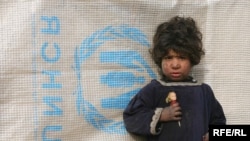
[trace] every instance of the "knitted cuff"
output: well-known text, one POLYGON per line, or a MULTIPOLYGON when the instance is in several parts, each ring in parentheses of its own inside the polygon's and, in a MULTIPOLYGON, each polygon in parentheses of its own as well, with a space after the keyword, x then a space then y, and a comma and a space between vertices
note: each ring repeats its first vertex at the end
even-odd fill
POLYGON ((151 134, 156 135, 158 135, 159 134, 161 130, 161 126, 159 126, 158 122, 162 112, 163 108, 156 108, 155 113, 152 118, 152 122, 150 124, 150 130, 151 134))

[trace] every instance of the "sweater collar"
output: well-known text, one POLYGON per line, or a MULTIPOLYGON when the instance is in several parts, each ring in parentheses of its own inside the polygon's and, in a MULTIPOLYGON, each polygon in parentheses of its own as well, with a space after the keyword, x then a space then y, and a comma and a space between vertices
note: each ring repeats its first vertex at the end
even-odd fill
POLYGON ((188 78, 182 81, 179 82, 171 81, 163 78, 161 79, 156 80, 162 84, 162 85, 167 86, 176 86, 180 85, 185 86, 192 86, 201 85, 201 83, 200 83, 195 79, 193 77, 189 76, 188 78))

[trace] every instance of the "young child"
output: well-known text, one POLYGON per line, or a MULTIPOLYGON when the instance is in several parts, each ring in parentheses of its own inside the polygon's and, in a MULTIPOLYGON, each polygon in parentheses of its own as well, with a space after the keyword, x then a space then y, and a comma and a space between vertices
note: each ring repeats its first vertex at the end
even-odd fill
POLYGON ((200 141, 204 140, 208 141, 208 131, 209 125, 216 124, 226 125, 226 118, 221 105, 215 97, 213 91, 209 85, 205 83, 200 83, 190 76, 190 72, 193 66, 199 64, 202 56, 205 54, 202 43, 202 35, 195 22, 191 17, 182 17, 176 16, 158 26, 153 39, 153 47, 150 51, 153 60, 159 68, 161 79, 157 80, 153 80, 138 92, 129 103, 124 111, 123 115, 125 126, 128 132, 143 136, 149 141, 200 141), (174 96, 174 100, 170 99, 174 96))

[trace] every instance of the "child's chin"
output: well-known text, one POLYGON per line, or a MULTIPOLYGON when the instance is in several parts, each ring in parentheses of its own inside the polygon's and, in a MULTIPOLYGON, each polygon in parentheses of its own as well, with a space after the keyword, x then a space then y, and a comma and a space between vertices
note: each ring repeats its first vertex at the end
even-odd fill
POLYGON ((171 81, 176 82, 180 82, 184 80, 181 78, 170 78, 171 81))

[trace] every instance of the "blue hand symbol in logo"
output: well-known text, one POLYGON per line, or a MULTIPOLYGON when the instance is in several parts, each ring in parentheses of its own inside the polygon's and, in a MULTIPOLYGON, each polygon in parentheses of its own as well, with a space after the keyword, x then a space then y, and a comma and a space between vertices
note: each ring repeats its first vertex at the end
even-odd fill
MULTIPOLYGON (((97 110, 93 104, 88 101, 84 98, 84 92, 82 84, 81 71, 81 65, 102 45, 106 42, 118 39, 128 39, 140 44, 141 46, 149 47, 149 44, 145 35, 139 30, 135 28, 124 25, 115 27, 109 26, 105 28, 94 33, 83 41, 79 48, 76 48, 74 58, 75 63, 74 67, 76 74, 77 79, 76 100, 76 107, 79 115, 83 117, 86 121, 95 127, 95 128, 103 131, 109 133, 125 134, 127 133, 124 126, 123 121, 117 121, 110 119, 108 119, 97 110)), ((115 71, 113 70, 107 73, 100 76, 100 83, 107 86, 111 88, 129 88, 137 84, 144 84, 146 79, 142 76, 135 76, 135 74, 128 70, 134 70, 138 72, 146 71, 150 78, 156 78, 156 76, 148 64, 143 58, 137 51, 128 51, 120 50, 118 51, 100 52, 100 62, 103 64, 117 64, 124 68, 123 71, 115 71)), ((138 92, 140 88, 136 88, 132 90, 121 94, 115 97, 110 97, 101 99, 101 104, 102 108, 109 109, 124 109, 128 103, 131 98, 138 92)))

